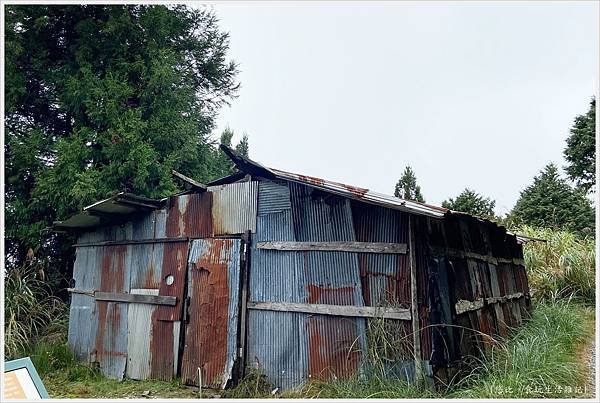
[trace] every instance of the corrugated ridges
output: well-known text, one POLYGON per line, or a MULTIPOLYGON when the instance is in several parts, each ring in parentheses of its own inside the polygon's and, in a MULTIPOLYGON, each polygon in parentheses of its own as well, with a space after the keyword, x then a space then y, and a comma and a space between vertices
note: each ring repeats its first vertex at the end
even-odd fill
POLYGON ((213 230, 215 235, 224 235, 241 234, 247 230, 256 231, 257 200, 258 196, 258 182, 254 181, 249 181, 217 186, 213 186, 208 188, 212 195, 212 220, 213 230))
MULTIPOLYGON (((95 333, 97 321, 95 300, 91 296, 79 294, 72 294, 71 299, 68 336, 68 343, 78 360, 85 362, 90 362, 92 350, 95 343, 95 333)), ((97 256, 98 251, 96 247, 78 248, 76 251, 76 257, 73 270, 73 277, 76 281, 74 287, 85 290, 95 290, 98 286, 97 271, 89 268, 96 267, 97 256)), ((78 242, 94 242, 100 236, 95 232, 90 232, 82 234, 78 239, 78 242)))
POLYGON ((189 319, 186 329, 184 353, 182 367, 182 381, 188 384, 199 384, 197 369, 201 367, 203 387, 224 387, 230 377, 236 355, 235 344, 237 340, 239 273, 240 239, 205 239, 192 241, 189 262, 189 278, 188 293, 190 298, 189 319))
POLYGON ((291 209, 291 205, 288 186, 285 182, 276 183, 271 181, 259 181, 258 206, 257 213, 259 216, 273 213, 279 213, 284 211, 288 211, 291 209))
MULTIPOLYGON (((126 372, 128 378, 140 380, 146 380, 150 375, 150 359, 151 317, 157 306, 148 304, 129 304, 128 309, 128 319, 127 317, 128 326, 127 363, 126 372)), ((136 289, 132 288, 130 294, 153 295, 158 295, 158 289, 136 289)))
MULTIPOLYGON (((309 376, 329 378, 334 377, 347 377, 355 374, 359 367, 362 352, 366 352, 365 327, 365 319, 351 318, 325 317, 320 318, 312 317, 305 322, 308 335, 308 360, 309 376)), ((297 241, 356 241, 349 199, 324 194, 306 186, 290 183, 290 188, 295 236, 297 241)), ((302 265, 305 275, 305 283, 300 283, 308 292, 306 303, 317 303, 324 300, 331 304, 364 306, 361 287, 357 254, 340 252, 303 252, 297 254, 303 257, 302 265)))
MULTIPOLYGON (((259 311, 250 311, 248 319, 248 366, 259 367, 274 385, 283 389, 289 389, 302 383, 307 378, 307 341, 304 326, 307 315, 302 313, 259 311)), ((303 302, 307 294, 301 285, 305 283, 302 262, 302 256, 294 252, 265 250, 251 247, 251 263, 249 284, 250 300, 254 301, 293 302, 303 302)), ((259 208, 261 213, 257 218, 257 227, 252 244, 263 241, 274 240, 295 241, 288 185, 273 192, 273 187, 266 186, 261 181, 259 189, 259 208), (265 197, 260 195, 263 191, 269 193, 269 204, 260 204, 265 197)))

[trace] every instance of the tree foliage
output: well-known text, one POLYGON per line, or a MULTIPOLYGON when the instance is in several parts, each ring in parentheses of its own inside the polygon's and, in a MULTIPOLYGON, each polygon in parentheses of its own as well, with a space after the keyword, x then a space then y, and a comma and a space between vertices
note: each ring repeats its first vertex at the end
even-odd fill
POLYGON ((563 153, 568 163, 566 170, 568 177, 584 190, 587 192, 595 185, 596 164, 595 163, 596 155, 595 126, 595 119, 596 101, 593 97, 590 103, 590 108, 587 113, 576 117, 573 125, 570 131, 570 135, 566 140, 567 146, 563 153))
POLYGON ((410 166, 407 166, 404 171, 401 177, 395 186, 394 195, 396 197, 402 198, 406 200, 410 200, 419 202, 423 202, 425 201, 421 192, 421 189, 419 185, 417 185, 417 180, 413 170, 410 166))
POLYGON ((454 199, 450 198, 442 202, 442 206, 449 209, 466 213, 488 219, 495 218, 495 214, 494 210, 496 202, 493 200, 480 195, 474 191, 467 188, 454 199))
POLYGON ((70 255, 66 250, 59 251, 63 236, 42 231, 56 220, 64 219, 87 204, 121 190, 151 197, 162 197, 178 190, 171 173, 172 168, 201 181, 213 179, 220 167, 214 168, 216 151, 210 137, 217 111, 234 97, 238 88, 236 63, 227 60, 228 34, 219 30, 217 18, 211 11, 186 8, 182 6, 118 5, 21 6, 6 6, 5 38, 6 42, 5 152, 6 158, 6 248, 12 264, 18 265, 29 248, 35 249, 38 258, 54 258, 53 264, 68 267, 56 257, 70 255))
POLYGON ((594 227, 594 209, 582 190, 571 187, 567 181, 559 176, 557 167, 553 164, 548 164, 534 180, 533 184, 523 190, 515 206, 510 214, 510 221, 517 224, 527 224, 532 226, 575 231, 591 231, 594 227))

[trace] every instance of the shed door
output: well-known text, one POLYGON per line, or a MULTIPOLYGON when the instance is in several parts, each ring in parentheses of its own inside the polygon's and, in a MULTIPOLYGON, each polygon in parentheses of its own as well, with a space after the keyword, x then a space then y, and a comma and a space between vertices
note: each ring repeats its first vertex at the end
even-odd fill
POLYGON ((240 239, 201 239, 192 241, 188 262, 188 294, 189 302, 182 365, 182 379, 184 383, 198 385, 198 369, 200 369, 202 387, 223 387, 231 377, 237 349, 239 287, 240 281, 240 239))

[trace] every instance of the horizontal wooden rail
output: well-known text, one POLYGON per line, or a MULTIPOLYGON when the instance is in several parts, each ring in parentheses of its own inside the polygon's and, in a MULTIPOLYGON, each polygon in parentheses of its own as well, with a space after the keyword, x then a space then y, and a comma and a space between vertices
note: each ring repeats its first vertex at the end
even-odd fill
POLYGON ((402 320, 411 320, 411 314, 409 309, 385 307, 373 307, 345 305, 313 304, 283 302, 248 302, 247 309, 287 312, 298 312, 314 314, 353 317, 380 318, 402 320))
POLYGON ((510 259, 479 254, 471 252, 467 252, 456 249, 449 248, 447 251, 450 257, 473 259, 482 261, 496 265, 499 263, 503 263, 519 265, 524 265, 524 260, 519 258, 514 258, 510 259))
POLYGON ((96 300, 103 301, 108 301, 132 303, 139 303, 161 305, 175 306, 177 302, 177 298, 173 296, 163 296, 151 295, 135 294, 113 293, 102 292, 96 291, 94 296, 96 300))
POLYGON ((102 246, 125 245, 147 244, 158 243, 185 242, 189 241, 188 237, 176 237, 172 238, 165 238, 143 239, 130 240, 108 241, 91 242, 83 243, 79 243, 72 245, 75 247, 85 247, 102 246))
POLYGON ((486 305, 498 303, 503 303, 511 300, 520 298, 524 296, 522 292, 517 293, 499 297, 479 298, 473 301, 463 300, 459 300, 455 305, 456 314, 460 314, 480 309, 486 305))
POLYGON ((87 295, 88 296, 93 297, 94 295, 95 290, 85 290, 73 288, 67 288, 67 292, 75 294, 87 295))
POLYGON ((289 251, 330 251, 353 252, 370 253, 393 254, 407 254, 407 245, 403 243, 381 243, 359 242, 297 242, 275 241, 269 242, 257 242, 257 249, 263 249, 289 251))
POLYGON ((92 290, 85 290, 72 288, 68 288, 67 291, 71 293, 85 295, 95 298, 98 301, 106 301, 130 303, 136 303, 160 305, 175 306, 177 302, 177 298, 173 296, 164 296, 140 294, 116 293, 111 293, 92 290))

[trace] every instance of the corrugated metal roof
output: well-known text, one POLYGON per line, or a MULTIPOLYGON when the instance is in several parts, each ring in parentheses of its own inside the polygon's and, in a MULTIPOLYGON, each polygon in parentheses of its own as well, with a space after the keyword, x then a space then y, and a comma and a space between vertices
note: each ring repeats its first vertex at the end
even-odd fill
MULTIPOLYGON (((435 217, 441 217, 450 210, 444 208, 402 199, 372 191, 372 190, 323 179, 266 167, 245 157, 240 156, 228 147, 222 145, 221 148, 235 164, 237 168, 247 173, 265 177, 271 179, 281 179, 303 184, 354 199, 361 200, 365 202, 414 213, 435 217)), ((224 178, 220 178, 219 183, 223 183, 224 178)))
POLYGON ((66 220, 62 221, 55 221, 53 227, 56 229, 69 229, 90 228, 102 225, 127 221, 131 219, 131 215, 142 212, 149 211, 162 207, 167 199, 159 200, 147 198, 128 193, 122 192, 108 198, 94 203, 84 208, 82 212, 72 216, 66 220))

